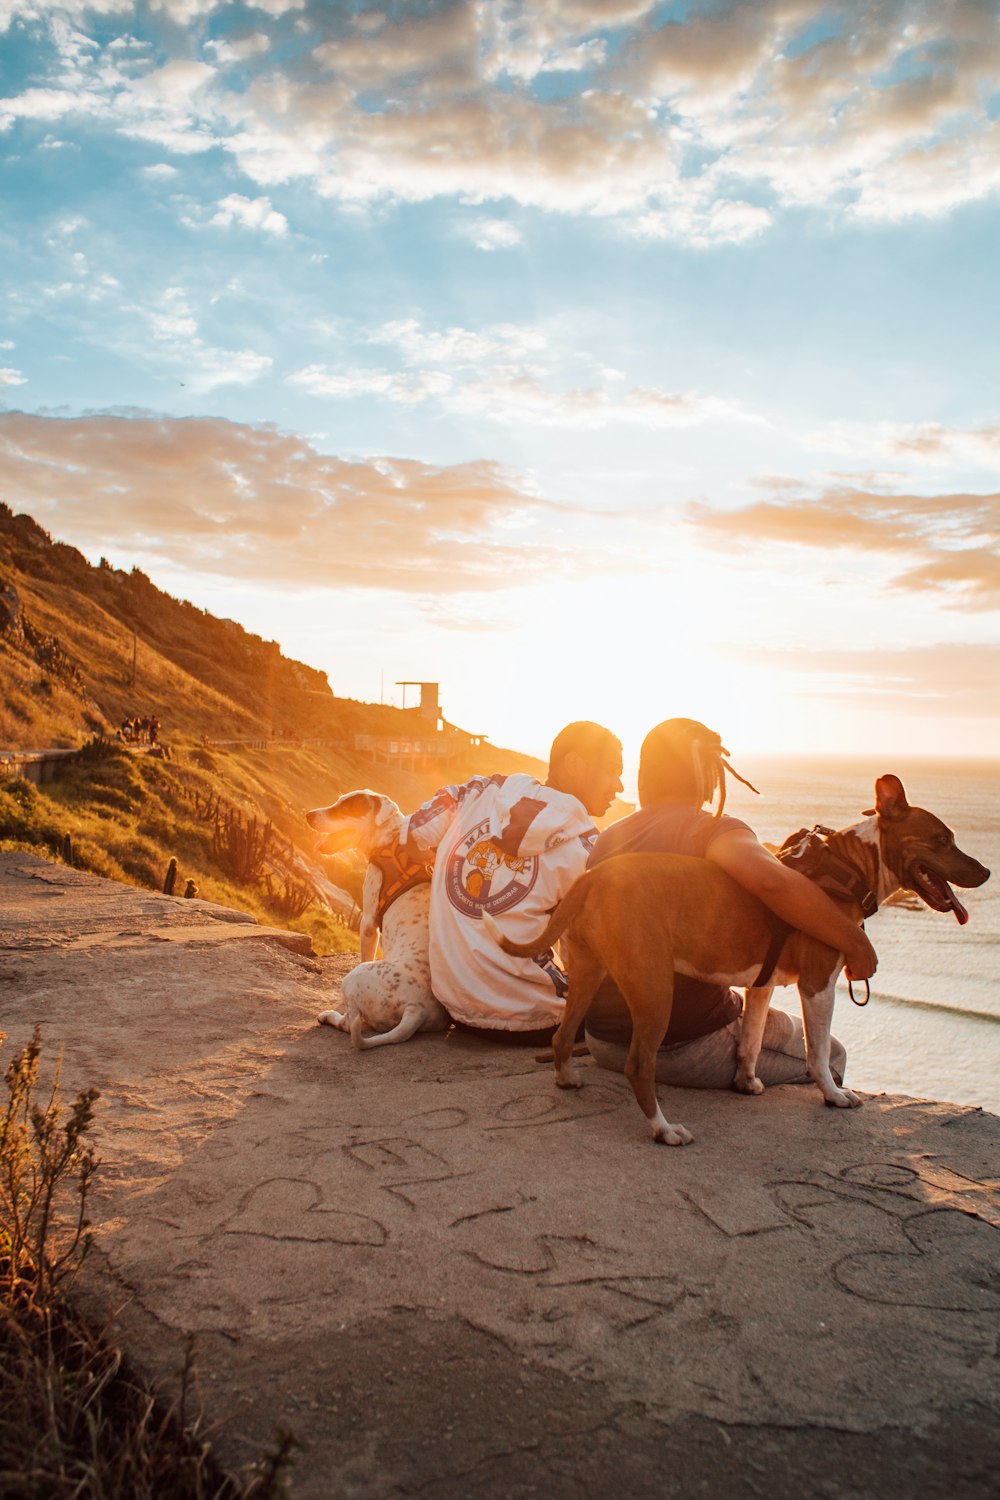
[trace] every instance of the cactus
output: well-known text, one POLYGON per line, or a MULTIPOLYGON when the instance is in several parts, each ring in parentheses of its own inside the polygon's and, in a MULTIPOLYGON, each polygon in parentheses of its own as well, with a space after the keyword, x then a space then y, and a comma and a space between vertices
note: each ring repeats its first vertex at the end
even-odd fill
POLYGON ((216 858, 226 865, 235 878, 243 884, 252 884, 260 878, 272 841, 272 826, 269 820, 262 827, 255 816, 245 821, 236 809, 217 811, 213 832, 212 849, 216 858))
POLYGON ((296 881, 288 875, 284 876, 283 889, 276 891, 270 876, 265 875, 265 883, 270 903, 278 915, 289 920, 294 920, 300 917, 315 903, 315 890, 306 882, 296 881))
POLYGON ((206 793, 203 801, 196 789, 194 795, 194 808, 195 814, 201 821, 210 822, 217 820, 221 816, 222 808, 221 797, 210 790, 206 793))

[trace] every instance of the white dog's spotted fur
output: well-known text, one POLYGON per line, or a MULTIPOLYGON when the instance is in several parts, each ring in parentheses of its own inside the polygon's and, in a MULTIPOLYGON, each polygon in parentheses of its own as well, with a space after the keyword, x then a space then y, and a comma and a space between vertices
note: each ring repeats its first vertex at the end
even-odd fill
MULTIPOLYGON (((360 933, 362 962, 345 977, 342 987, 345 1009, 320 1012, 318 1021, 349 1032, 358 1050, 407 1040, 419 1030, 445 1030, 451 1018, 432 994, 428 951, 430 886, 427 882, 402 891, 385 910, 381 932, 383 959, 375 960, 379 937, 377 915, 383 880, 381 869, 370 863, 364 884, 360 933)), ((391 798, 366 790, 346 794, 329 807, 311 810, 305 817, 312 829, 325 835, 318 849, 325 854, 356 848, 368 858, 397 844, 405 818, 391 798)))

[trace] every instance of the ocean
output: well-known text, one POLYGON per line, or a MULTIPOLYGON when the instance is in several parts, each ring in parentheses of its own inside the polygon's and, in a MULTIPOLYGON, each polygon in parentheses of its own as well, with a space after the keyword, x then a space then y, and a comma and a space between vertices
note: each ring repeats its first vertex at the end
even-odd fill
MULTIPOLYGON (((995 872, 979 890, 957 892, 971 919, 963 928, 951 914, 886 907, 866 924, 880 961, 866 1008, 852 1005, 844 982, 839 987, 833 1029, 848 1049, 847 1083, 863 1092, 902 1094, 982 1107, 1000 1114, 1000 762, 905 760, 895 757, 861 761, 733 756, 735 767, 761 790, 759 798, 730 779, 726 811, 746 819, 761 839, 779 844, 793 830, 818 823, 838 829, 856 821, 873 805, 874 775, 891 770, 903 780, 910 803, 932 810, 953 828, 959 846, 995 872)), ((775 992, 772 1003, 797 1013, 798 997, 794 987, 775 992)))

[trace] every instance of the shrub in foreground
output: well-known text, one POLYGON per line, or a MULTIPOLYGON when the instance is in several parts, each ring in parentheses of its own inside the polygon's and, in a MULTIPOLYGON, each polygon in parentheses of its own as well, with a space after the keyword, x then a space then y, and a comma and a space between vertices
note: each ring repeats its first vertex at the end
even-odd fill
POLYGON ((0 1493, 8 1500, 190 1500, 269 1500, 286 1494, 284 1478, 294 1440, 280 1433, 273 1451, 240 1477, 225 1473, 212 1456, 200 1410, 193 1410, 196 1379, 192 1344, 185 1350, 178 1400, 166 1407, 129 1367, 106 1328, 95 1329, 74 1306, 69 1294, 90 1247, 86 1202, 97 1163, 87 1139, 98 1091, 83 1090, 66 1110, 61 1102, 58 1063, 47 1089, 40 1086, 41 1035, 36 1026, 34 1036, 5 1070, 6 1096, 0 1115, 0 1493))

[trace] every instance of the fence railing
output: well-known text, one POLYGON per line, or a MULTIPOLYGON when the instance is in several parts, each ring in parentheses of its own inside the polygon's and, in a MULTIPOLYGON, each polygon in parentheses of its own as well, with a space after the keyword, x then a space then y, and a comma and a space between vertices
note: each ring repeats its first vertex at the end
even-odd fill
POLYGON ((45 749, 36 751, 16 751, 0 750, 0 773, 21 777, 38 785, 47 783, 54 778, 59 763, 78 754, 78 749, 45 749))

